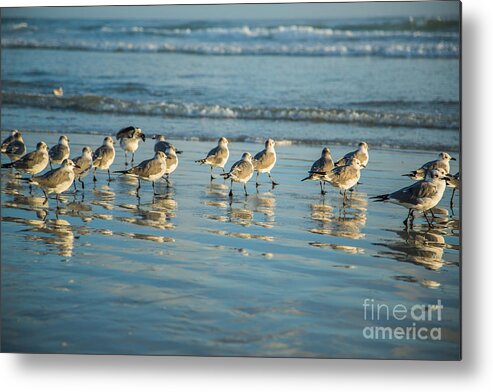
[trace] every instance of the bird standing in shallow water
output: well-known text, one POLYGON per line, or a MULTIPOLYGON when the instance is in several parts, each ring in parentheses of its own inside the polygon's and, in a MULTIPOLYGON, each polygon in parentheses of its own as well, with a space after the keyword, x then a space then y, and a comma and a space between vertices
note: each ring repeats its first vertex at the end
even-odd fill
POLYGON ((271 181, 272 187, 274 187, 279 184, 275 182, 270 173, 270 172, 276 163, 277 158, 275 150, 275 140, 268 138, 265 143, 265 149, 255 155, 252 162, 254 169, 257 173, 256 180, 256 187, 258 188, 259 185, 258 180, 260 173, 267 173, 271 181))
POLYGON ((331 171, 334 167, 334 163, 332 159, 330 151, 328 147, 325 147, 322 151, 321 157, 318 160, 314 162, 309 172, 309 176, 301 180, 302 181, 310 180, 315 181, 319 181, 320 183, 321 194, 323 195, 326 194, 325 186, 326 182, 322 178, 331 171))
POLYGON ((221 137, 218 142, 218 146, 210 150, 206 157, 206 158, 200 160, 194 161, 197 163, 210 165, 211 169, 211 178, 210 176, 211 182, 214 178, 213 173, 213 167, 219 167, 223 169, 223 175, 224 173, 224 167, 227 162, 229 158, 228 140, 224 137, 221 137))
MULTIPOLYGON (((39 142, 35 151, 28 153, 18 160, 7 164, 3 164, 1 168, 13 168, 22 172, 30 174, 33 176, 43 171, 47 166, 49 161, 48 148, 47 144, 43 142, 39 142)), ((31 183, 29 186, 30 192, 32 191, 31 183)))
POLYGON ((329 182, 333 186, 340 189, 343 193, 343 206, 345 206, 347 201, 346 194, 347 190, 352 189, 358 182, 360 178, 361 172, 361 165, 360 161, 356 157, 352 157, 348 165, 342 166, 337 166, 324 176, 323 177, 323 181, 329 182))
POLYGON ((91 169, 93 164, 92 157, 92 149, 87 146, 82 149, 82 155, 78 157, 73 160, 76 166, 74 170, 75 175, 74 186, 75 191, 77 191, 76 182, 77 179, 81 184, 84 191, 85 185, 81 179, 88 175, 91 169))
POLYGON ((141 186, 141 180, 151 181, 154 195, 157 195, 155 188, 155 182, 159 179, 165 174, 166 170, 166 155, 163 151, 158 151, 152 159, 146 160, 142 162, 138 165, 131 168, 127 170, 114 172, 127 175, 138 178, 138 185, 136 191, 137 197, 140 197, 139 193, 141 186))
POLYGON ((109 167, 113 164, 115 157, 114 140, 109 136, 105 137, 103 145, 96 150, 93 155, 93 181, 96 182, 96 173, 97 169, 103 170, 107 170, 108 176, 108 182, 112 181, 111 180, 109 167))
POLYGON ((66 158, 60 167, 49 171, 45 174, 27 179, 30 183, 39 186, 42 190, 45 196, 45 204, 48 200, 48 195, 51 193, 55 193, 57 198, 57 204, 59 199, 59 195, 69 189, 73 182, 75 177, 74 169, 76 166, 72 160, 66 158))
POLYGON ((408 223, 412 228, 414 220, 414 211, 423 212, 429 226, 431 227, 431 223, 425 213, 436 206, 442 198, 446 187, 446 178, 443 169, 433 170, 427 173, 427 178, 419 181, 409 186, 388 194, 384 194, 372 197, 376 202, 390 202, 399 205, 408 209, 408 214, 406 218, 403 222, 407 229, 408 223))
POLYGON ((129 165, 128 164, 127 156, 129 152, 132 153, 131 165, 134 163, 134 155, 139 146, 139 141, 142 139, 145 143, 145 135, 141 129, 133 126, 129 126, 120 130, 116 136, 117 140, 120 140, 120 147, 124 150, 125 154, 125 166, 129 165))
POLYGON ((233 182, 238 182, 244 184, 244 188, 245 196, 249 196, 248 195, 246 187, 246 183, 250 180, 253 175, 254 169, 252 162, 252 157, 249 152, 245 152, 242 156, 241 160, 234 163, 229 172, 221 174, 225 179, 231 179, 231 186, 229 196, 233 196, 233 182))

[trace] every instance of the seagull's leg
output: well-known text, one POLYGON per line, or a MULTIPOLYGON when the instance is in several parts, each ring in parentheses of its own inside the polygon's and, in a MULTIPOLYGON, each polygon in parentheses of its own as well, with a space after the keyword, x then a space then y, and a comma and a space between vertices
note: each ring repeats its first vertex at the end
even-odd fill
POLYGON ((403 222, 404 226, 405 224, 406 230, 408 227, 408 221, 410 217, 411 213, 411 209, 409 209, 408 214, 406 218, 403 222))
MULTIPOLYGON (((214 178, 213 173, 213 167, 212 165, 210 166, 211 170, 210 177, 210 181, 212 182, 214 178)), ((224 169, 223 170, 224 172, 224 169)))
POLYGON ((245 196, 248 196, 246 185, 246 183, 244 183, 244 186, 245 196))
POLYGON ((232 189, 233 185, 233 181, 231 178, 231 183, 229 195, 231 198, 233 195, 233 191, 232 189))
POLYGON ((453 188, 452 195, 450 201, 450 209, 453 209, 454 203, 453 204, 453 199, 455 194, 456 188, 453 188))
POLYGON ((108 182, 111 182, 112 180, 110 175, 110 171, 108 167, 107 171, 108 175, 108 182))
POLYGON ((346 190, 344 190, 343 197, 343 206, 346 206, 346 190))
POLYGON ((436 217, 434 214, 432 209, 429 210, 431 214, 433 219, 437 218, 436 217))
POLYGON ((153 194, 155 196, 159 194, 155 191, 155 183, 154 181, 152 182, 153 194))
MULTIPOLYGON (((424 215, 429 227, 432 227, 432 225, 428 218, 427 213, 426 215, 426 211, 424 211, 424 215)), ((430 212, 432 211, 430 210, 429 210, 430 212)))
POLYGON ((133 167, 134 161, 134 152, 132 152, 131 166, 132 165, 133 167))
POLYGON ((167 187, 169 187, 170 186, 169 175, 168 173, 165 178, 165 179, 167 183, 167 187))
POLYGON ((96 174, 96 170, 98 169, 94 168, 93 173, 93 182, 97 182, 96 174))
POLYGON ((320 183, 320 188, 322 196, 323 195, 325 195, 325 192, 323 188, 323 183, 322 181, 318 182, 320 183))
POLYGON ((260 172, 258 171, 257 170, 256 181, 256 188, 260 187, 259 186, 259 185, 258 181, 260 172))
POLYGON ((52 163, 50 159, 49 163, 50 165, 50 169, 53 170, 52 163))
POLYGON ((77 193, 77 189, 76 182, 74 179, 73 184, 75 193, 76 191, 77 193))
POLYGON ((414 210, 411 209, 410 212, 411 210, 410 215, 410 226, 412 229, 414 222, 415 217, 414 214, 414 210))
POLYGON ((128 154, 126 150, 125 153, 125 166, 128 166, 128 161, 127 154, 128 154))
POLYGON ((275 187, 276 185, 280 185, 279 184, 275 182, 270 173, 269 171, 268 173, 267 173, 271 181, 272 185, 272 187, 275 187))
POLYGON ((85 185, 83 181, 82 182, 81 178, 79 178, 79 182, 81 183, 83 191, 85 189, 85 185))
POLYGON ((137 197, 140 197, 139 193, 141 186, 140 178, 138 178, 138 185, 136 191, 137 197))
POLYGON ((42 188, 41 188, 45 197, 45 201, 42 203, 45 204, 48 202, 48 195, 47 195, 45 190, 42 188))

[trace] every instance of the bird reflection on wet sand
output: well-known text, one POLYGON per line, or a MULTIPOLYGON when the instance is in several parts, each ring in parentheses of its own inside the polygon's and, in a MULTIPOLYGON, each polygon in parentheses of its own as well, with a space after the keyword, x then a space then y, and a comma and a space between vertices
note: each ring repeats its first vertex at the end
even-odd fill
POLYGON ((359 240, 363 239, 365 235, 362 230, 366 223, 367 201, 366 194, 355 191, 351 193, 346 206, 338 207, 333 207, 328 199, 322 197, 321 202, 310 204, 310 217, 315 226, 308 228, 309 232, 324 236, 324 240, 308 242, 312 246, 322 248, 326 247, 347 253, 363 253, 366 251, 361 247, 352 245, 353 242, 347 242, 340 239, 359 240), (329 237, 333 237, 333 241, 326 242, 329 237))
POLYGON ((405 230, 389 230, 387 231, 396 235, 399 239, 381 243, 374 244, 386 247, 389 251, 384 251, 379 254, 402 262, 406 262, 421 266, 431 270, 438 271, 445 265, 451 264, 443 259, 444 254, 444 250, 450 246, 446 244, 445 237, 448 234, 445 228, 430 228, 426 225, 423 225, 419 228, 415 226, 415 230, 411 231, 405 230))

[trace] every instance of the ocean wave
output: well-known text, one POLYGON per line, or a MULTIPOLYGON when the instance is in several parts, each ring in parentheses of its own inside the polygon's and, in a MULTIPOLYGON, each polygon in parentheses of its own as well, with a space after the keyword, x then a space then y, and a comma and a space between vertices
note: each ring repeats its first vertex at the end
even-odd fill
POLYGON ((448 31, 437 32, 414 30, 354 30, 350 28, 344 29, 340 29, 328 27, 320 27, 308 25, 282 25, 271 27, 259 27, 244 25, 233 27, 213 27, 194 29, 189 27, 179 28, 134 26, 128 27, 116 27, 104 26, 100 27, 100 32, 107 33, 138 34, 164 36, 211 37, 271 38, 282 38, 295 39, 299 37, 354 38, 379 38, 383 37, 398 38, 423 38, 446 39, 458 39, 458 32, 448 31))
POLYGON ((270 55, 293 56, 341 56, 355 57, 370 56, 400 58, 457 58, 459 54, 459 44, 454 42, 431 42, 391 43, 383 44, 379 43, 333 44, 307 43, 291 43, 287 44, 273 43, 258 43, 254 44, 242 43, 175 43, 165 42, 149 43, 118 41, 100 41, 78 40, 70 41, 26 39, 20 38, 2 38, 0 45, 4 48, 40 49, 55 50, 96 51, 119 52, 142 52, 165 53, 177 53, 201 55, 270 55))
POLYGON ((154 102, 129 101, 110 97, 94 95, 68 96, 62 98, 43 94, 8 92, 2 92, 3 104, 16 105, 88 112, 97 112, 139 115, 196 118, 232 119, 283 121, 299 121, 354 124, 372 126, 450 129, 456 131, 459 127, 459 117, 454 115, 407 112, 387 112, 372 110, 337 108, 326 108, 294 107, 290 108, 276 107, 249 107, 245 106, 231 107, 222 105, 164 101, 154 102))

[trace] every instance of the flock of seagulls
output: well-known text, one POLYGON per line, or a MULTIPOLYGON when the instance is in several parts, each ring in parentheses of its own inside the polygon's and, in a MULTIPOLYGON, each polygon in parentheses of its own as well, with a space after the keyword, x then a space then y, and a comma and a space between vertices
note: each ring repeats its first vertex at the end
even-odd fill
MULTIPOLYGON (((1 145, 1 152, 10 157, 11 163, 2 164, 2 168, 11 168, 32 176, 23 180, 28 181, 32 192, 32 185, 38 186, 44 193, 46 203, 49 194, 56 193, 57 201, 60 194, 66 191, 73 185, 77 193, 77 182, 85 189, 84 178, 93 170, 93 182, 97 181, 96 170, 107 171, 108 182, 112 181, 110 170, 116 155, 113 138, 109 136, 105 137, 102 145, 93 152, 90 146, 83 147, 82 154, 71 160, 69 140, 65 135, 60 136, 58 143, 50 149, 43 141, 37 143, 36 150, 26 154, 26 147, 19 130, 13 130, 1 145), (44 174, 40 174, 49 164, 51 169, 44 174), (60 165, 57 169, 52 166, 60 165)), ((453 207, 453 199, 456 189, 460 189, 460 174, 450 175, 450 161, 456 159, 443 151, 436 160, 425 163, 419 168, 403 175, 417 182, 393 192, 372 197, 373 201, 394 203, 408 209, 408 214, 403 223, 406 227, 413 226, 416 211, 422 213, 430 226, 427 212, 433 213, 432 209, 440 202, 447 186, 453 188, 450 206, 453 207)), ((170 175, 177 169, 179 162, 178 155, 182 153, 161 135, 155 135, 154 156, 134 166, 134 157, 141 139, 144 143, 147 138, 139 127, 130 126, 120 130, 115 136, 125 154, 125 166, 128 166, 128 154, 132 153, 131 167, 124 170, 117 170, 112 173, 133 177, 137 179, 136 195, 140 198, 141 180, 152 182, 153 194, 157 195, 155 182, 163 178, 170 187, 170 175)), ((229 159, 228 139, 221 137, 218 141, 217 146, 210 150, 206 157, 194 162, 210 166, 210 180, 214 181, 213 169, 218 168, 222 169, 220 176, 231 182, 229 195, 233 197, 233 183, 243 184, 244 194, 248 195, 247 184, 256 172, 256 188, 258 188, 260 174, 267 173, 273 188, 278 184, 270 174, 277 161, 274 140, 269 138, 265 143, 265 148, 254 156, 247 152, 226 171, 225 166, 229 159)), ((367 167, 369 160, 369 150, 367 142, 361 142, 356 150, 348 153, 335 162, 328 147, 323 148, 320 158, 314 162, 303 181, 309 180, 319 182, 321 195, 326 195, 326 183, 338 189, 343 196, 343 207, 347 201, 347 191, 353 191, 358 184, 361 176, 361 170, 367 167)))

